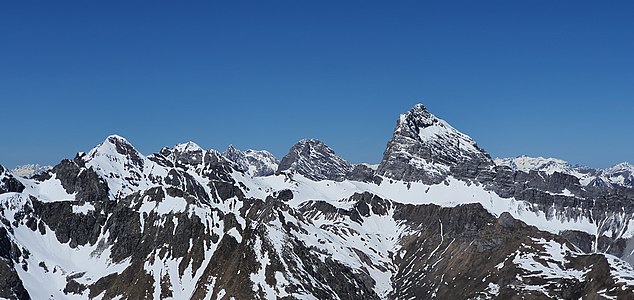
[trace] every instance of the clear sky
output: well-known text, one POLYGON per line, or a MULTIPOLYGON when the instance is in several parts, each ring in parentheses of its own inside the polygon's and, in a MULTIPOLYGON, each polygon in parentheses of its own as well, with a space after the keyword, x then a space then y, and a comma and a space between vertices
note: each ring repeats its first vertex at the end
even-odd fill
POLYGON ((634 162, 633 114, 634 108, 634 1, 281 1, 1 1, 0 6, 0 113, 1 117, 0 164, 10 167, 27 163, 53 164, 80 151, 87 151, 114 132, 125 137, 146 155, 157 151, 163 146, 193 140, 205 148, 223 149, 230 143, 239 148, 266 149, 281 158, 296 141, 309 137, 321 139, 350 162, 379 162, 399 115, 420 101, 434 113, 473 138, 494 157, 525 155, 555 157, 594 167, 604 167, 623 161, 634 162))

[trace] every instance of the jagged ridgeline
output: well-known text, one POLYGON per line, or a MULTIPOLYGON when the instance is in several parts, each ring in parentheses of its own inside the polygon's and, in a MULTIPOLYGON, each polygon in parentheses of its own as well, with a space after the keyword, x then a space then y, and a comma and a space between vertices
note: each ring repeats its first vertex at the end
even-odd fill
POLYGON ((429 112, 422 104, 399 116, 396 128, 379 165, 350 164, 320 140, 308 139, 296 143, 280 161, 267 151, 241 151, 231 146, 225 151, 206 150, 191 142, 165 148, 146 157, 124 138, 112 135, 87 153, 81 153, 50 168, 28 167, 12 171, 0 166, 0 298, 11 299, 634 299, 634 242, 632 168, 625 163, 603 171, 574 166, 558 160, 520 157, 495 161, 469 137, 429 112))

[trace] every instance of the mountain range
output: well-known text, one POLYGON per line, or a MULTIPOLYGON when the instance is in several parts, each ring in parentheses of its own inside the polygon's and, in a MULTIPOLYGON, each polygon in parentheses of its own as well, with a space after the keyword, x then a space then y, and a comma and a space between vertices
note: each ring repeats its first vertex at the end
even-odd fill
POLYGON ((398 117, 395 129, 378 166, 349 163, 321 141, 314 139, 299 140, 280 161, 268 151, 240 150, 230 146, 223 152, 204 149, 192 142, 166 147, 146 156, 124 138, 113 134, 92 149, 44 170, 32 167, 27 171, 0 169, 0 279, 0 298, 9 299, 634 299, 634 194, 632 165, 625 163, 604 170, 573 166, 561 160, 523 157, 495 160, 472 139, 418 104, 398 117))

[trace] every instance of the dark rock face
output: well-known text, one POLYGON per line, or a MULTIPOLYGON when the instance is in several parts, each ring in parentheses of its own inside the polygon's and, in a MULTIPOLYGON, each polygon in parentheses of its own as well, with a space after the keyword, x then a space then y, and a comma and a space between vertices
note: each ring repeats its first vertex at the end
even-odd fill
POLYGON ((469 137, 461 133, 442 120, 429 113, 425 107, 419 104, 403 115, 399 119, 394 133, 385 150, 383 159, 377 170, 377 174, 393 179, 414 182, 418 181, 430 184, 436 184, 441 182, 449 175, 453 175, 458 178, 475 178, 480 171, 492 168, 494 164, 488 154, 478 147, 476 143, 469 137))
POLYGON ((313 139, 305 139, 294 145, 280 163, 277 172, 292 170, 313 180, 331 180, 340 181, 344 180, 347 174, 352 171, 353 166, 335 154, 335 152, 321 141, 313 139))
POLYGON ((22 192, 25 188, 23 184, 13 177, 14 176, 8 175, 10 176, 3 176, 0 180, 0 194, 10 192, 22 192))
POLYGON ((13 300, 13 299, 24 300, 31 299, 28 293, 24 287, 22 282, 20 278, 14 268, 12 263, 4 258, 0 258, 0 278, 3 278, 0 281, 0 297, 13 300))
POLYGON ((518 200, 522 200, 532 204, 532 210, 544 212, 549 218, 561 220, 580 220, 584 218, 600 225, 599 230, 600 239, 594 235, 577 232, 563 232, 562 235, 580 249, 587 253, 604 252, 618 256, 628 261, 634 262, 634 257, 626 256, 624 250, 629 242, 622 238, 622 230, 634 217, 634 190, 622 187, 607 189, 588 186, 581 186, 577 177, 557 172, 550 174, 544 172, 532 171, 528 173, 521 171, 513 171, 507 167, 495 167, 496 172, 492 180, 481 180, 482 184, 502 197, 508 198, 513 197, 518 200), (595 248, 589 249, 590 244, 595 244, 595 248), (610 237, 604 236, 606 232, 610 237))
POLYGON ((108 137, 104 143, 106 142, 110 143, 115 146, 116 152, 126 157, 130 158, 130 161, 135 165, 142 168, 144 163, 142 158, 138 151, 125 139, 119 136, 114 135, 108 137))
POLYGON ((81 201, 90 202, 107 201, 109 188, 105 181, 96 174, 94 170, 90 168, 86 169, 77 164, 77 162, 65 159, 59 164, 53 167, 52 171, 61 182, 65 190, 70 194, 77 193, 76 199, 81 201))
POLYGON ((346 179, 349 180, 356 181, 369 182, 373 181, 374 177, 374 170, 373 170, 367 166, 362 164, 356 164, 358 165, 354 165, 354 168, 346 174, 346 179))
POLYGON ((11 192, 22 192, 25 188, 23 184, 13 176, 13 175, 6 171, 2 165, 0 165, 0 194, 11 192))
POLYGON ((20 256, 16 254, 17 245, 12 242, 6 229, 0 226, 0 297, 8 299, 16 299, 23 300, 30 299, 28 292, 25 289, 22 282, 15 269, 14 261, 17 262, 20 256))
POLYGON ((249 163, 246 157, 245 153, 237 149, 231 145, 230 144, 224 152, 223 151, 223 156, 224 156, 228 159, 236 164, 236 169, 246 173, 249 169, 249 163))
MULTIPOLYGON (((349 200, 355 203, 349 210, 334 207, 323 201, 306 203, 300 210, 307 220, 325 218, 332 221, 332 232, 346 231, 348 221, 363 225, 370 216, 388 216, 392 210, 394 220, 402 226, 403 233, 400 238, 398 252, 390 254, 391 262, 386 268, 395 270, 391 279, 394 288, 389 295, 382 297, 388 299, 555 299, 570 299, 595 294, 614 285, 614 281, 596 279, 610 276, 605 257, 598 255, 584 255, 568 251, 574 247, 563 238, 539 230, 513 218, 509 213, 503 213, 497 219, 478 204, 470 204, 453 207, 441 207, 434 205, 416 205, 395 203, 367 193, 353 195, 349 200), (569 263, 558 263, 560 275, 554 275, 534 269, 529 266, 555 262, 552 257, 563 255, 569 263), (579 270, 586 270, 586 275, 575 276, 579 270)), ((615 289, 608 295, 623 297, 634 296, 630 287, 622 291, 615 289)), ((373 263, 368 259, 364 262, 369 268, 373 263)))

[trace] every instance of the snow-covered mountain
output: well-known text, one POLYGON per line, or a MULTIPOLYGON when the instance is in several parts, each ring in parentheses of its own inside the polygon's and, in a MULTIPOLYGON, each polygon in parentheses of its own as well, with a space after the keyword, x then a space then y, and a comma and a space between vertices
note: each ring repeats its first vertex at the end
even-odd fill
POLYGON ((245 151, 241 151, 231 145, 222 153, 226 158, 232 161, 237 165, 237 169, 243 171, 252 176, 266 176, 274 174, 280 163, 278 159, 274 155, 267 151, 263 150, 258 151, 249 149, 245 151))
POLYGON ((618 164, 612 167, 604 169, 597 169, 576 165, 572 165, 565 161, 560 159, 539 157, 535 158, 526 156, 521 156, 513 158, 501 158, 495 159, 496 165, 509 167, 514 170, 526 172, 535 171, 544 172, 550 174, 557 172, 574 176, 579 179, 581 185, 608 188, 623 187, 634 188, 634 166, 626 162, 618 164))
POLYGON ((36 164, 28 164, 24 165, 18 166, 12 169, 11 168, 11 173, 16 176, 29 178, 30 177, 43 173, 52 168, 52 166, 43 166, 36 164))
MULTIPOLYGON (((237 150, 231 146, 223 153, 188 142, 145 156, 123 137, 111 135, 93 149, 62 162, 40 175, 28 178, 17 176, 0 166, 0 279, 0 298, 13 299, 522 299, 632 299, 634 295, 634 222, 634 189, 604 189, 581 184, 578 178, 561 172, 526 172, 506 164, 495 165, 488 155, 469 138, 419 105, 400 117, 383 159, 376 171, 366 165, 351 165, 319 140, 303 140, 293 146, 279 164, 269 152, 237 150)), ((611 174, 618 174, 630 166, 623 165, 611 174)))

